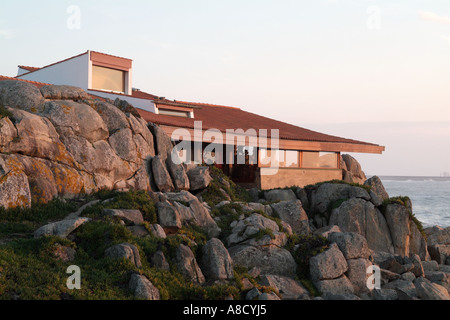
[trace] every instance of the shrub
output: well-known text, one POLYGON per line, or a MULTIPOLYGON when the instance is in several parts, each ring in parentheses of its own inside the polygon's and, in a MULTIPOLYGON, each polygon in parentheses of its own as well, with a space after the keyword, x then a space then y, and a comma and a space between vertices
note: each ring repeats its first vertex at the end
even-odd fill
POLYGON ((24 233, 26 234, 31 233, 40 226, 47 223, 52 220, 61 219, 77 209, 77 204, 70 201, 64 201, 57 198, 47 203, 33 203, 30 208, 20 207, 5 209, 4 207, 0 207, 0 235, 14 233, 24 233))
POLYGON ((145 221, 153 224, 157 222, 156 210, 153 201, 147 191, 141 190, 139 191, 119 192, 101 191, 93 197, 97 196, 101 199, 106 200, 98 203, 87 208, 83 211, 83 215, 91 218, 99 217, 103 209, 135 209, 140 210, 143 215, 145 221))
POLYGON ((335 179, 336 180, 325 181, 310 185, 308 185, 304 187, 305 191, 309 193, 313 190, 317 189, 318 188, 323 184, 329 183, 334 184, 346 184, 352 186, 359 187, 365 189, 369 194, 371 190, 371 186, 355 183, 347 182, 343 180, 339 180, 335 179))
POLYGON ((76 240, 77 246, 85 251, 90 256, 96 258, 104 256, 104 251, 109 247, 113 245, 125 242, 133 242, 133 236, 129 230, 125 226, 116 223, 112 223, 109 221, 93 221, 84 224, 78 228, 76 234, 77 238, 76 240))
POLYGON ((12 118, 13 116, 13 114, 2 105, 0 103, 0 119, 2 119, 6 117, 12 118))
POLYGON ((329 246, 329 241, 325 237, 314 235, 291 235, 289 239, 287 246, 297 264, 297 276, 301 279, 310 279, 309 266, 309 262, 311 258, 320 253, 326 250, 329 246))
POLYGON ((340 199, 330 203, 327 208, 327 210, 325 216, 327 222, 329 222, 331 215, 333 210, 339 208, 345 201, 350 200, 346 198, 344 199, 340 199))
POLYGON ((203 200, 208 203, 209 206, 213 207, 220 202, 225 200, 229 200, 237 202, 250 202, 251 198, 247 190, 241 186, 237 185, 218 168, 214 166, 209 166, 210 170, 210 174, 213 179, 210 184, 206 190, 202 195, 203 200))
POLYGON ((211 216, 214 218, 219 218, 217 224, 221 230, 221 234, 220 239, 223 240, 227 238, 231 233, 232 229, 230 225, 232 221, 239 220, 240 215, 249 215, 249 213, 244 212, 240 204, 235 203, 231 203, 222 206, 218 208, 214 208, 211 212, 211 216))

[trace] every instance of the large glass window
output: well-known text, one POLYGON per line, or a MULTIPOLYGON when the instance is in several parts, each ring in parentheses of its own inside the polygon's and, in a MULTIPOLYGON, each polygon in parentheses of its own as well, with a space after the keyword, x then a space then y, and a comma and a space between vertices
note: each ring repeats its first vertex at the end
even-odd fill
POLYGON ((285 158, 284 167, 299 167, 299 153, 298 151, 288 150, 286 151, 285 152, 285 158))
POLYGON ((278 167, 299 168, 299 152, 292 150, 274 150, 260 149, 260 159, 259 159, 261 167, 278 167))
POLYGON ((293 150, 274 150, 260 149, 259 156, 259 163, 260 167, 296 168, 337 168, 338 166, 337 158, 338 154, 333 152, 301 152, 293 150), (300 153, 301 155, 301 166, 300 163, 300 153))
POLYGON ((302 168, 337 168, 337 153, 327 152, 302 152, 302 168))
POLYGON ((108 68, 97 66, 92 66, 92 88, 99 90, 105 90, 119 92, 125 92, 125 73, 124 71, 108 68))
POLYGON ((280 156, 280 150, 260 149, 259 152, 259 165, 262 167, 279 167, 280 165, 280 160, 279 162, 280 156))

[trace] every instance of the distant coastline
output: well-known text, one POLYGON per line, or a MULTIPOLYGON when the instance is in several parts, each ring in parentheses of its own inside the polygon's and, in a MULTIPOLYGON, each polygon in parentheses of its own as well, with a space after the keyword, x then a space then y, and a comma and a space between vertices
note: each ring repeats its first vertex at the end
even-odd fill
POLYGON ((444 176, 380 176, 382 175, 378 176, 382 181, 450 181, 450 177, 444 176))
POLYGON ((414 213, 419 220, 426 226, 431 226, 438 225, 442 227, 450 227, 450 177, 442 176, 379 176, 386 190, 391 197, 400 196, 407 196, 412 200, 414 213))

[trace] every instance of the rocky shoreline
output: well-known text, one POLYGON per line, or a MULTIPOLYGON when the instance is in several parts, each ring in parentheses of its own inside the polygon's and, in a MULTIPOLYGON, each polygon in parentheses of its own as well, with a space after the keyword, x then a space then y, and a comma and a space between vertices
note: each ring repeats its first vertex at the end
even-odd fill
MULTIPOLYGON (((39 89, 28 83, 3 80, 0 84, 0 102, 3 109, 0 123, 0 208, 30 207, 37 202, 50 202, 55 198, 77 201, 84 206, 60 219, 49 219, 34 230, 23 235, 28 241, 52 241, 52 246, 43 252, 37 244, 38 259, 50 259, 56 265, 100 260, 108 265, 120 260, 121 276, 117 290, 131 293, 131 298, 154 300, 193 297, 211 297, 209 292, 217 292, 213 298, 259 300, 450 300, 450 228, 424 228, 414 215, 411 201, 406 197, 390 198, 378 176, 367 179, 356 160, 343 154, 343 181, 331 181, 309 186, 270 190, 241 190, 213 167, 174 164, 171 160, 172 141, 158 126, 144 122, 131 106, 122 101, 102 101, 93 99, 80 89, 63 86, 47 86, 39 89), (107 198, 86 196, 106 189, 120 191, 107 198), (183 294, 176 290, 170 282, 183 278, 183 294)), ((0 276, 0 293, 11 298, 22 298, 17 289, 3 289, 9 282, 0 276)), ((15 242, 10 239, 0 242, 0 256, 7 262, 12 253, 7 248, 15 242)), ((0 273, 14 275, 16 271, 6 263, 0 263, 0 273)), ((2 210, 0 220, 8 222, 9 210, 2 210)))
MULTIPOLYGON (((143 216, 138 210, 103 209, 100 215, 118 217, 126 227, 139 237, 155 237, 165 239, 174 235, 185 225, 195 225, 203 229, 208 235, 208 239, 196 255, 192 249, 192 240, 187 239, 177 247, 173 256, 169 258, 160 249, 148 258, 154 268, 170 270, 172 263, 186 280, 200 286, 222 283, 231 283, 235 280, 234 267, 245 268, 250 276, 244 279, 242 299, 255 300, 307 300, 314 299, 337 300, 449 300, 450 255, 448 251, 450 228, 445 229, 437 227, 424 229, 427 239, 418 231, 412 231, 417 227, 406 211, 406 206, 395 203, 391 204, 395 210, 384 209, 398 215, 397 219, 385 219, 383 214, 373 209, 369 198, 365 204, 372 210, 365 210, 365 221, 357 221, 353 204, 358 195, 362 197, 364 188, 340 183, 323 183, 319 188, 308 191, 297 189, 297 195, 292 189, 267 191, 265 197, 253 202, 220 201, 213 210, 189 191, 173 192, 152 192, 152 198, 156 202, 158 221, 149 228, 142 228, 143 216), (309 218, 298 195, 306 193, 312 204, 322 203, 315 198, 322 193, 317 190, 326 187, 334 194, 345 189, 350 198, 342 203, 340 207, 331 210, 330 220, 337 223, 317 228, 314 223, 318 218, 309 218), (296 271, 299 266, 296 254, 303 254, 303 241, 290 245, 293 234, 308 242, 323 240, 320 252, 310 257, 308 264, 309 279, 318 293, 314 293, 300 280, 296 271), (233 211, 240 207, 236 220, 227 220, 230 228, 226 233, 218 225, 226 216, 217 214, 218 209, 233 211), (379 288, 371 288, 367 283, 372 274, 367 271, 370 266, 379 266, 380 277, 379 288), (402 225, 410 228, 402 240, 389 235, 402 225), (267 293, 260 290, 268 287, 272 288, 267 293), (377 221, 376 228, 367 222, 377 221), (341 207, 347 202, 353 206, 341 207), (197 211, 204 211, 200 216, 197 211), (363 223, 367 228, 361 229, 363 223)), ((71 235, 81 225, 91 220, 81 215, 77 219, 72 214, 69 219, 43 226, 34 233, 35 237, 49 236, 76 237, 71 235)), ((145 276, 133 273, 129 284, 137 299, 159 300, 160 296, 157 287, 145 276)), ((105 249, 105 256, 115 259, 128 259, 138 268, 142 267, 140 249, 129 243, 121 243, 105 249)))

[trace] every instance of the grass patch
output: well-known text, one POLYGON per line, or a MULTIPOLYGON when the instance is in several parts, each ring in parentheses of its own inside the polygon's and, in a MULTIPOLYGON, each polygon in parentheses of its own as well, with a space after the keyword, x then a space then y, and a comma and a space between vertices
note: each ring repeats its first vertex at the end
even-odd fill
POLYGON ((268 235, 272 238, 270 239, 275 239, 275 235, 274 235, 272 230, 268 228, 264 228, 266 229, 261 229, 256 233, 249 236, 248 239, 254 239, 257 241, 261 240, 265 235, 268 235))
POLYGON ((13 117, 13 114, 2 105, 0 105, 0 119, 2 119, 6 117, 11 118, 13 117))
POLYGON ((26 208, 20 207, 6 209, 0 206, 0 220, 13 221, 17 222, 22 221, 27 221, 41 223, 49 221, 53 219, 58 219, 64 217, 77 209, 77 204, 73 202, 69 201, 65 201, 60 199, 55 199, 47 203, 33 203, 30 208, 26 208))
POLYGON ((219 237, 222 242, 226 242, 227 237, 232 233, 232 228, 230 225, 233 221, 237 221, 243 215, 245 217, 250 216, 250 213, 243 210, 241 205, 236 203, 231 203, 222 206, 218 208, 214 208, 211 212, 211 216, 214 218, 218 217, 220 221, 217 221, 217 224, 221 230, 221 233, 219 237))
POLYGON ((62 219, 70 213, 75 211, 78 207, 77 203, 70 201, 64 201, 57 198, 47 203, 33 203, 30 208, 21 207, 5 209, 4 207, 0 207, 0 236, 4 236, 13 233, 18 233, 31 234, 39 227, 51 221, 62 219))
POLYGON ((336 209, 340 207, 345 201, 350 200, 346 198, 344 199, 339 199, 335 201, 330 203, 327 208, 326 213, 323 214, 315 212, 315 214, 318 214, 325 217, 326 221, 329 222, 330 220, 331 215, 334 209, 336 209))
POLYGON ((93 221, 84 224, 77 229, 76 234, 76 242, 78 247, 82 249, 91 257, 98 258, 102 256, 107 248, 113 245, 127 242, 133 244, 133 240, 134 238, 131 232, 124 226, 118 223, 114 223, 111 221, 106 220, 106 221, 100 220, 102 221, 93 221))
MULTIPOLYGON (((223 284, 199 285, 186 280, 178 271, 173 261, 175 249, 181 243, 189 244, 188 239, 197 241, 195 246, 199 252, 206 239, 205 235, 191 227, 183 228, 180 233, 164 239, 158 239, 151 236, 143 238, 134 237, 125 227, 112 221, 92 221, 81 226, 75 233, 75 240, 73 241, 57 237, 46 237, 38 239, 21 239, 0 246, 0 299, 9 300, 14 299, 37 300, 59 300, 63 299, 78 300, 129 300, 134 299, 133 293, 129 290, 128 286, 132 273, 144 274, 158 289, 163 300, 221 300, 231 297, 235 299, 240 297, 241 291, 235 280, 223 284), (123 259, 113 259, 105 257, 104 252, 109 246, 123 242, 127 242, 135 245, 140 252, 142 267, 138 268, 130 261, 123 259), (66 272, 68 265, 78 265, 81 270, 81 290, 69 290, 65 284, 69 276, 66 272), (75 248, 77 253, 74 261, 66 262, 57 259, 53 254, 53 249, 56 244, 75 248), (163 248, 166 258, 171 266, 171 270, 161 270, 151 266, 149 260, 153 253, 163 248)), ((195 257, 200 260, 198 252, 195 257)))
POLYGON ((240 265, 235 265, 233 268, 235 285, 240 291, 240 295, 239 300, 245 300, 245 297, 249 290, 245 290, 243 283, 244 278, 248 279, 251 284, 256 288, 263 293, 273 292, 279 296, 279 292, 275 288, 268 286, 264 286, 258 283, 258 279, 256 279, 249 274, 248 268, 240 265))
POLYGON ((68 240, 55 237, 46 237, 44 238, 15 241, 0 247, 0 271, 2 275, 0 279, 0 299, 8 300, 12 299, 31 300, 92 299, 122 299, 131 298, 124 285, 128 281, 127 274, 132 267, 127 261, 116 261, 109 259, 88 259, 79 250, 78 259, 69 263, 63 262, 52 255, 52 249, 55 244, 60 244, 66 246, 76 246, 68 240), (66 273, 67 267, 72 264, 78 265, 82 271, 82 283, 81 290, 69 290, 65 284, 69 275, 66 273))
MULTIPOLYGON (((65 201, 56 199, 46 204, 34 202, 31 208, 0 209, 0 237, 8 241, 0 244, 0 299, 53 300, 131 300, 135 297, 128 287, 131 275, 137 273, 145 275, 158 289, 163 300, 222 300, 227 298, 244 299, 247 290, 243 286, 242 279, 246 278, 262 292, 276 291, 272 288, 259 285, 256 280, 250 276, 247 269, 235 267, 235 278, 227 282, 210 283, 199 285, 186 280, 178 270, 175 260, 176 250, 180 244, 189 245, 199 263, 202 256, 202 249, 209 238, 202 229, 194 225, 184 226, 175 234, 163 239, 150 235, 143 237, 137 237, 116 218, 100 215, 103 208, 122 209, 138 209, 144 214, 147 231, 157 221, 155 206, 148 193, 141 191, 121 192, 101 191, 90 195, 84 195, 83 203, 96 199, 103 201, 85 209, 82 215, 91 217, 92 220, 80 226, 67 239, 52 236, 34 239, 33 232, 42 225, 62 219, 79 208, 82 203, 78 201, 65 201), (139 249, 142 267, 138 268, 130 261, 123 259, 112 259, 105 256, 106 249, 114 245, 125 242, 134 245, 139 249), (69 265, 78 265, 81 270, 81 290, 69 290, 66 285, 69 276, 66 272, 69 265), (57 245, 70 247, 76 250, 75 261, 64 262, 54 255, 57 245), (170 267, 169 270, 161 270, 153 267, 151 259, 159 249, 163 252, 170 267)), ((219 225, 222 230, 222 239, 227 237, 231 231, 230 223, 243 215, 247 217, 254 213, 258 213, 277 222, 281 227, 281 221, 258 211, 246 212, 240 204, 233 203, 213 210, 213 216, 220 218, 219 225)), ((257 239, 267 235, 273 237, 271 230, 261 230, 253 236, 257 239)), ((235 192, 235 197, 242 201, 241 195, 235 192)))
POLYGON ((231 281, 229 284, 216 284, 208 286, 202 286, 186 281, 182 275, 175 271, 168 271, 153 268, 141 272, 146 275, 153 284, 159 289, 162 300, 223 300, 231 296, 235 299, 239 297, 240 291, 231 281))
POLYGON ((333 180, 321 182, 314 184, 305 186, 304 188, 307 193, 309 193, 313 190, 315 190, 321 186, 321 185, 329 183, 334 184, 344 184, 356 187, 364 188, 362 189, 366 190, 370 195, 371 188, 370 186, 356 183, 352 183, 341 180, 340 180, 334 179, 336 180, 333 180))
POLYGON ((148 192, 141 190, 140 191, 118 192, 114 192, 102 191, 89 198, 96 198, 104 201, 91 206, 90 206, 83 211, 82 215, 87 217, 96 218, 100 217, 102 209, 135 209, 140 210, 143 215, 144 220, 152 224, 157 223, 157 217, 155 205, 148 192))
MULTIPOLYGON (((277 223, 280 230, 282 230, 283 226, 280 219, 276 217, 269 216, 260 210, 245 211, 239 203, 231 203, 218 207, 220 208, 214 208, 211 212, 211 216, 214 218, 219 218, 217 224, 221 230, 219 238, 222 242, 226 243, 228 236, 231 236, 232 230, 231 223, 234 221, 238 221, 243 215, 244 219, 250 216, 255 213, 259 214, 268 219, 272 220, 277 223)), ((272 231, 268 229, 262 229, 255 234, 250 238, 257 238, 257 240, 261 239, 265 235, 269 235, 274 240, 274 236, 272 231)))
MULTIPOLYGON (((309 287, 313 286, 311 282, 309 281, 310 277, 309 264, 310 259, 316 255, 323 252, 328 249, 330 243, 327 238, 321 236, 313 235, 295 235, 289 236, 288 243, 286 249, 290 251, 295 260, 297 264, 297 275, 300 280, 310 284, 309 287)), ((315 292, 314 288, 307 288, 311 292, 315 292)))
POLYGON ((236 184, 228 177, 218 168, 214 166, 209 166, 210 174, 213 179, 210 184, 206 190, 202 195, 203 200, 212 208, 221 201, 230 200, 234 202, 251 202, 251 198, 250 195, 246 189, 236 184))
POLYGON ((395 204, 393 203, 399 204, 403 206, 408 207, 408 206, 411 202, 410 198, 406 196, 399 196, 395 197, 392 197, 383 201, 382 207, 382 211, 384 212, 386 211, 386 207, 390 204, 395 204))

